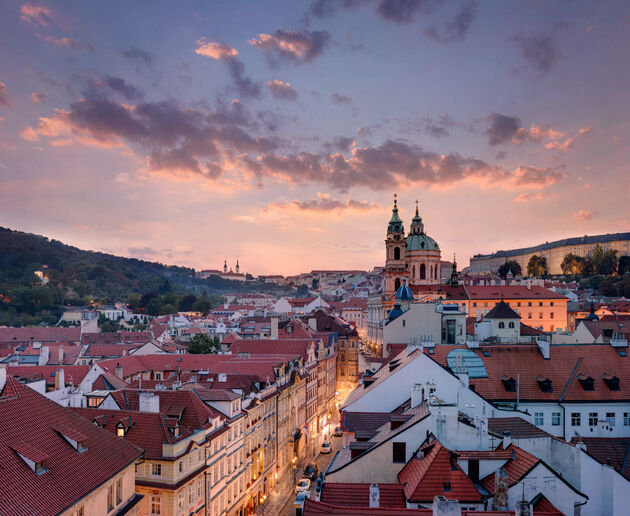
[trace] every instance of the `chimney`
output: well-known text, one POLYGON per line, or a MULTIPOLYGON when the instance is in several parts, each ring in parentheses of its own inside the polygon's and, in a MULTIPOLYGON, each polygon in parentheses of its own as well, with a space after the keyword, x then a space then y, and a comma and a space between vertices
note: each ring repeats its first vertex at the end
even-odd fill
POLYGON ((503 443, 503 448, 506 449, 512 444, 512 440, 511 433, 510 431, 504 431, 502 445, 503 443))
POLYGON ((308 321, 309 326, 312 330, 317 331, 317 321, 315 317, 310 317, 308 321))
POLYGON ((519 500, 516 504, 515 512, 515 516, 531 516, 532 513, 529 502, 525 500, 519 500))
POLYGON ((416 383, 411 389, 411 403, 410 408, 415 408, 423 402, 423 397, 424 393, 422 384, 416 383))
POLYGON ((55 379, 55 390, 57 390, 61 389, 65 387, 65 380, 64 371, 61 367, 56 370, 55 379))
POLYGON ((159 413, 160 409, 160 401, 159 396, 149 392, 144 392, 139 394, 139 408, 140 412, 146 412, 159 413))
POLYGON ((549 341, 537 339, 537 344, 542 355, 544 359, 549 359, 550 357, 550 345, 549 341))
POLYGON ((7 365, 5 364, 0 364, 0 393, 3 389, 5 384, 6 384, 7 374, 7 365))
POLYGON ((58 361, 59 365, 63 365, 64 361, 64 349, 63 344, 60 344, 58 349, 59 359, 58 361))
POLYGON ((39 354, 38 364, 39 366, 43 366, 47 364, 49 360, 49 347, 47 346, 42 346, 40 350, 40 356, 39 354))
POLYGON ((457 500, 450 500, 443 496, 439 495, 434 497, 432 508, 432 516, 461 516, 461 506, 457 500))
POLYGON ((378 484, 370 484, 370 490, 369 507, 372 508, 379 508, 380 506, 380 495, 379 488, 378 484))
POLYGON ((122 367, 118 362, 115 369, 115 374, 118 378, 122 380, 123 378, 123 369, 122 367))
POLYGON ((272 316, 271 319, 271 324, 270 339, 277 340, 278 338, 278 323, 279 319, 278 316, 272 316))
POLYGON ((508 510, 508 475, 505 468, 499 468, 495 473, 495 481, 494 494, 492 508, 493 511, 504 511, 508 510))

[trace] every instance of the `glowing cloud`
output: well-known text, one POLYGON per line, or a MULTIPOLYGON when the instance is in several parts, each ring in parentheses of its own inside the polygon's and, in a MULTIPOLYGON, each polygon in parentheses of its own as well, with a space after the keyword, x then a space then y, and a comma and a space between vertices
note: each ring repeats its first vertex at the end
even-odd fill
POLYGON ((206 38, 202 38, 196 42, 200 46, 195 49, 195 53, 210 58, 218 60, 229 59, 238 56, 238 52, 236 49, 222 43, 206 40, 206 38))

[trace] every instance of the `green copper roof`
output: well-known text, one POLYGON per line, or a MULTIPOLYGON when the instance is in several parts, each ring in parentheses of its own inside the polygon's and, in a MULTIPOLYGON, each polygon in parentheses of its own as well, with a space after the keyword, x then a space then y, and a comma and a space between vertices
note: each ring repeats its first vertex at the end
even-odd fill
POLYGON ((425 234, 411 234, 406 237, 406 251, 423 250, 432 250, 439 251, 439 247, 437 243, 430 237, 425 234))

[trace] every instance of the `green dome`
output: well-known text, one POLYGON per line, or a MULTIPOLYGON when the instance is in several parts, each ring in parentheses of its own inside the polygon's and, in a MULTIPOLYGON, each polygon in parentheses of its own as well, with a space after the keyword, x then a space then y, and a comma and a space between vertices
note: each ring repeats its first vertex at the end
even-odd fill
POLYGON ((438 244, 430 237, 423 233, 421 234, 411 234, 406 237, 406 251, 424 250, 433 251, 440 251, 438 244))

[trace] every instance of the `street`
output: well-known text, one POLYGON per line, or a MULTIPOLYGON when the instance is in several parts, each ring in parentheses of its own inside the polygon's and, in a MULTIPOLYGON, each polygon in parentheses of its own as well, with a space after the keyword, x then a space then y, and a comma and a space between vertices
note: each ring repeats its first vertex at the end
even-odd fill
MULTIPOLYGON (((341 446, 342 438, 340 437, 331 437, 331 444, 332 450, 330 454, 319 454, 316 459, 315 462, 320 472, 325 472, 328 466, 341 446)), ((295 498, 295 494, 293 491, 288 497, 284 506, 278 514, 281 516, 295 516, 295 509, 293 505, 295 498)), ((315 491, 317 483, 315 480, 311 486, 311 497, 315 500, 315 491)))

